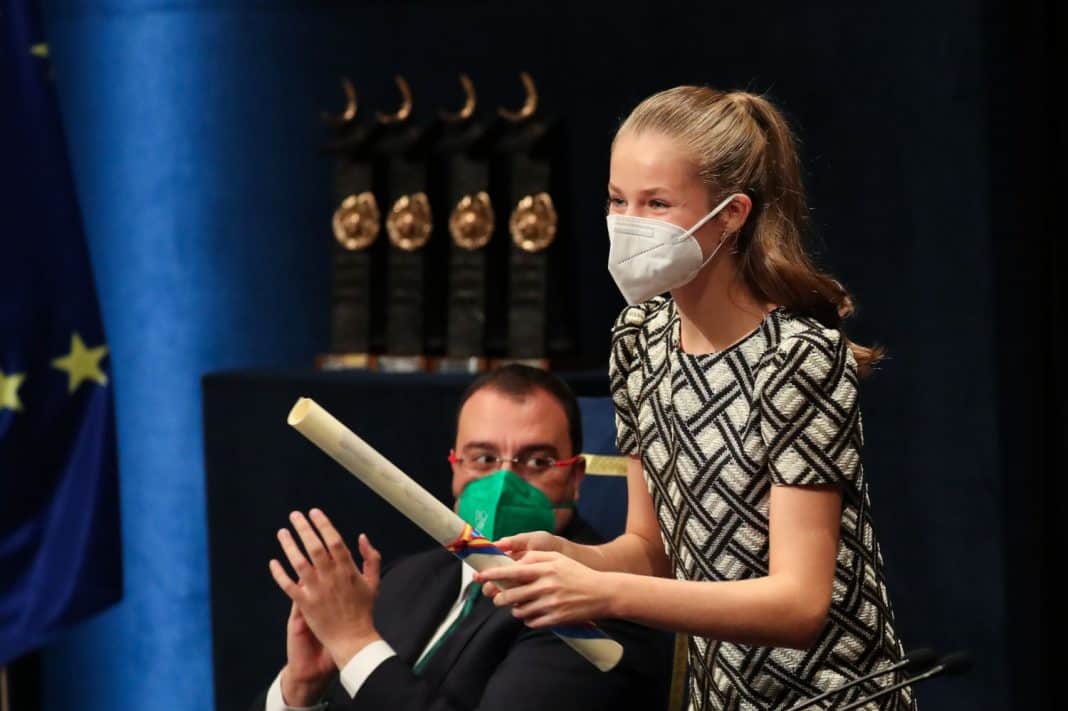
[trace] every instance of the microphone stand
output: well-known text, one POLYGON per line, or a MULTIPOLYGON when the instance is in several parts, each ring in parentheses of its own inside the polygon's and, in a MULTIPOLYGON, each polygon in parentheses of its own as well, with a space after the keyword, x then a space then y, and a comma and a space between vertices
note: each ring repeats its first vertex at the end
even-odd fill
POLYGON ((788 711, 800 711, 861 683, 903 669, 910 671, 927 669, 936 662, 937 656, 931 649, 921 648, 908 653, 901 660, 887 668, 873 672, 861 677, 849 681, 835 688, 831 689, 791 707, 788 711))
POLYGON ((947 655, 931 668, 894 685, 884 688, 866 697, 860 699, 842 708, 838 711, 851 711, 898 690, 904 687, 943 673, 951 675, 963 672, 971 668, 972 662, 970 655, 966 652, 955 652, 947 655))

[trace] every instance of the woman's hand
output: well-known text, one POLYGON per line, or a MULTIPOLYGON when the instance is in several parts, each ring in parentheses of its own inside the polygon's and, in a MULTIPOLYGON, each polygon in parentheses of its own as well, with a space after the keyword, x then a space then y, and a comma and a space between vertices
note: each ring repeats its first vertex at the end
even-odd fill
MULTIPOLYGON (((494 542, 494 546, 515 560, 521 559, 527 552, 536 551, 542 551, 563 553, 568 540, 545 531, 534 531, 501 538, 494 542)), ((492 597, 503 588, 488 582, 483 589, 486 595, 492 597)))
POLYGON ((527 551, 519 560, 517 565, 487 569, 475 574, 475 581, 486 583, 482 591, 499 607, 512 606, 514 615, 532 628, 542 628, 560 624, 583 622, 610 616, 610 599, 604 578, 607 574, 595 571, 558 552, 527 551))
POLYGON ((522 533, 502 538, 494 542, 495 546, 502 551, 508 553, 511 558, 519 560, 527 551, 550 551, 563 553, 567 543, 566 539, 552 534, 546 531, 536 531, 527 533, 522 533))

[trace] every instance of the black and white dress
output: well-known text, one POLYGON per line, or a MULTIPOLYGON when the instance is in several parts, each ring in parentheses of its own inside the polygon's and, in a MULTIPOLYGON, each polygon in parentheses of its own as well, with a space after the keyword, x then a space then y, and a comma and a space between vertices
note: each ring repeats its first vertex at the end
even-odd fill
MULTIPOLYGON (((860 460, 862 425, 858 404, 856 361, 839 332, 782 308, 770 312, 757 329, 727 349, 710 355, 686 354, 680 347, 678 315, 673 301, 660 297, 624 310, 614 325, 610 373, 617 423, 617 445, 624 454, 640 456, 667 554, 676 579, 725 582, 768 575, 768 516, 771 485, 841 484, 844 498, 829 620, 817 641, 807 650, 756 647, 691 636, 689 650, 690 709, 781 709, 899 660, 904 652, 896 634, 885 583, 882 558, 872 524, 867 486, 860 460)), ((835 702, 853 701, 901 678, 894 673, 835 698, 835 702)), ((911 693, 884 696, 879 709, 914 709, 911 693)))

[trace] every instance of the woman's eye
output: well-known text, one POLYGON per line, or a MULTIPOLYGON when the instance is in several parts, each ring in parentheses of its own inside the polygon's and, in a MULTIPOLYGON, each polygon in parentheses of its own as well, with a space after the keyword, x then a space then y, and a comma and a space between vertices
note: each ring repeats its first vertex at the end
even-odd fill
POLYGON ((607 198, 607 204, 611 207, 621 207, 625 205, 625 201, 621 198, 617 197, 611 197, 611 196, 607 198))
POLYGON ((662 200, 650 200, 649 205, 655 209, 665 209, 669 207, 668 203, 667 203, 662 200))

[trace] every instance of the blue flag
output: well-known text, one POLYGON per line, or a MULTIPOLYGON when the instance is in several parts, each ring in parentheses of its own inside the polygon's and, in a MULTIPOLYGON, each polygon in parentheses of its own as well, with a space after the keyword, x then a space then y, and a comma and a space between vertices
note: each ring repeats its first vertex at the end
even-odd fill
POLYGON ((11 0, 0 6, 0 665, 44 644, 63 629, 119 600, 122 588, 115 431, 109 359, 65 147, 38 8, 26 0, 11 0))

